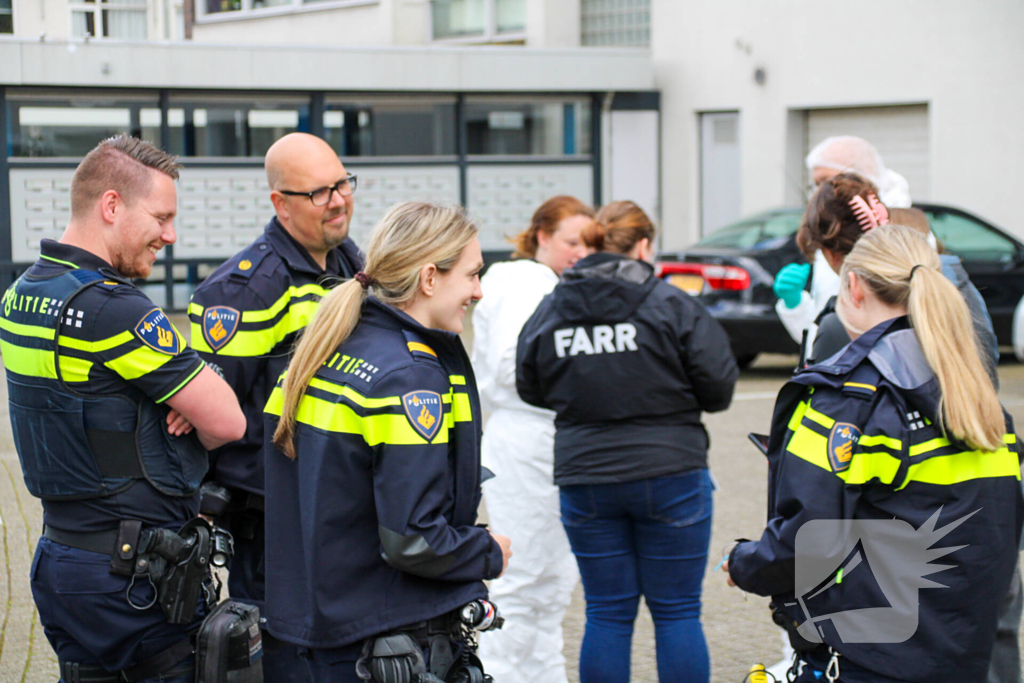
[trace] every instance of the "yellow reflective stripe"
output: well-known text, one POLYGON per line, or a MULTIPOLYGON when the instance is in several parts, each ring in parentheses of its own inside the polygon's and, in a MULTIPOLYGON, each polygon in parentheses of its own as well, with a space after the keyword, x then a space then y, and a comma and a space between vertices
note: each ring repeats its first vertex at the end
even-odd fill
POLYGON ((868 384, 852 382, 846 382, 843 386, 868 389, 872 391, 876 391, 876 387, 868 384))
POLYGON ((408 342, 407 344, 409 351, 417 351, 421 352, 426 353, 435 357, 437 355, 433 349, 426 345, 421 343, 415 342, 408 342))
POLYGON ((1003 441, 1008 444, 1013 444, 1017 443, 1017 439, 1016 434, 1007 434, 1003 436, 1003 441))
POLYGON ((161 398, 156 401, 156 403, 162 403, 172 397, 177 393, 194 378, 200 373, 205 365, 205 363, 198 366, 194 372, 193 372, 185 379, 174 388, 161 398))
POLYGON ((807 410, 804 416, 816 423, 828 429, 831 429, 835 423, 835 420, 823 414, 808 406, 807 410))
POLYGON ((788 430, 794 432, 798 429, 803 417, 809 406, 809 402, 805 401, 801 401, 797 406, 792 415, 788 424, 788 430))
POLYGON ((911 446, 909 452, 910 456, 913 457, 920 455, 949 446, 950 442, 945 438, 940 437, 923 443, 911 446))
POLYGON ((54 327, 48 327, 17 323, 5 318, 0 318, 0 329, 21 336, 33 337, 52 340, 54 336, 54 327))
POLYGON ((105 366, 113 370, 125 380, 136 379, 156 370, 175 357, 170 355, 158 352, 147 347, 139 347, 125 354, 104 363, 105 366))
POLYGON ((67 266, 73 269, 79 269, 79 266, 71 262, 44 255, 41 255, 40 258, 63 265, 67 266))
POLYGON ((187 310, 187 314, 191 316, 193 314, 201 316, 204 310, 204 307, 194 302, 190 302, 187 310))
MULTIPOLYGON (((117 335, 94 342, 89 342, 72 338, 65 336, 61 336, 60 341, 61 346, 65 346, 74 349, 93 353, 97 353, 114 348, 130 341, 135 337, 131 331, 125 331, 117 335)), ((185 346, 183 340, 181 345, 185 346)))
POLYGON ((371 409, 401 405, 401 397, 369 398, 366 397, 350 387, 333 383, 319 378, 311 378, 309 386, 344 397, 361 407, 371 409))
POLYGON ((276 386, 272 392, 264 408, 264 412, 275 416, 280 417, 283 405, 283 392, 280 386, 276 386))
MULTIPOLYGON (((286 315, 272 327, 261 330, 237 332, 228 344, 216 352, 221 356, 248 357, 263 355, 270 352, 285 337, 304 328, 312 318, 319 304, 319 300, 293 303, 286 315)), ((202 334, 200 325, 192 322, 192 344, 194 349, 200 352, 213 353, 202 334)), ((243 312, 243 322, 247 321, 243 312)))
POLYGON ((464 376, 456 375, 449 375, 449 381, 454 385, 466 385, 466 380, 464 376))
MULTIPOLYGON (((327 401, 307 394, 301 399, 296 415, 297 422, 332 432, 362 435, 368 445, 423 445, 428 443, 411 425, 405 414, 388 414, 360 416, 346 404, 327 401)), ((448 442, 448 430, 444 425, 430 443, 441 444, 448 442)), ((276 411, 280 413, 280 405, 275 405, 276 411)), ((267 411, 272 412, 269 401, 267 411)))
POLYGON ((897 458, 883 452, 868 453, 864 452, 856 452, 853 457, 847 469, 836 473, 845 483, 851 485, 862 484, 875 479, 885 484, 892 484, 899 470, 901 461, 897 458))
POLYGON ((827 455, 828 441, 827 437, 820 435, 809 428, 801 425, 795 432, 786 448, 789 452, 827 471, 833 471, 827 455))
MULTIPOLYGON (((6 369, 16 373, 28 376, 52 379, 57 378, 54 362, 54 355, 52 350, 25 348, 0 339, 0 349, 6 369)), ((67 382, 82 382, 87 381, 93 362, 65 356, 60 356, 60 363, 62 375, 67 382)))
POLYGON ((969 451, 943 456, 936 456, 910 466, 906 482, 900 488, 912 481, 923 483, 941 485, 950 485, 980 478, 1013 477, 1020 479, 1020 467, 1017 455, 1004 447, 995 452, 969 451))
POLYGON ((470 400, 468 394, 455 392, 453 396, 452 409, 453 420, 456 422, 472 422, 473 418, 470 400))
MULTIPOLYGON (((310 284, 299 287, 289 287, 283 295, 268 309, 253 311, 243 311, 242 314, 241 322, 261 322, 273 319, 288 305, 291 299, 298 298, 311 294, 315 294, 321 297, 325 295, 329 290, 317 284, 310 284)), ((303 302, 306 303, 316 303, 314 302, 303 302)))
MULTIPOLYGON (((112 337, 94 342, 90 342, 62 335, 60 339, 61 346, 86 352, 97 353, 113 348, 131 340, 133 336, 130 331, 125 331, 112 337)), ((0 317, 0 329, 21 336, 32 337, 52 340, 54 335, 54 328, 18 323, 0 317)))
POLYGON ((895 451, 902 451, 902 441, 883 435, 862 435, 858 440, 859 446, 863 447, 882 446, 895 451))

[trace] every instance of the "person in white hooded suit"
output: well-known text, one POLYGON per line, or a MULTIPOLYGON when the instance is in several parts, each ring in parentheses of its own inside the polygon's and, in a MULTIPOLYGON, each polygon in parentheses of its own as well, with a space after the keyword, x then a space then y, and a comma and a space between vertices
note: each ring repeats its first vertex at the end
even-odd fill
POLYGON ((553 483, 554 413, 527 405, 518 396, 515 384, 516 347, 520 331, 543 298, 554 289, 562 272, 588 253, 580 238, 580 230, 593 222, 594 210, 571 196, 558 196, 547 201, 534 213, 530 227, 517 236, 513 261, 494 264, 481 280, 485 296, 472 313, 474 337, 472 360, 484 411, 491 413, 483 435, 482 464, 497 475, 484 484, 484 495, 491 528, 516 540, 518 561, 490 586, 490 595, 506 620, 504 628, 481 639, 480 654, 494 679, 508 683, 567 683, 561 624, 580 576, 560 520, 558 488, 553 483))

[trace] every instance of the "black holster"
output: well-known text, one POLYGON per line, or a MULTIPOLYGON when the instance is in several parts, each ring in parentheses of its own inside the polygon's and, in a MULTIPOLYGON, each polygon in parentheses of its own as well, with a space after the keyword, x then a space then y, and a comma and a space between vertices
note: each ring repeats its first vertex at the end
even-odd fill
POLYGON ((153 603, 146 605, 136 605, 131 598, 132 585, 142 580, 148 580, 156 591, 155 601, 159 604, 170 624, 187 624, 193 621, 200 596, 204 595, 208 608, 216 604, 218 591, 214 586, 210 571, 210 558, 213 547, 211 525, 203 518, 195 518, 182 527, 177 533, 161 528, 148 529, 142 533, 139 543, 139 551, 136 555, 132 580, 128 590, 128 602, 137 609, 148 609, 153 603))

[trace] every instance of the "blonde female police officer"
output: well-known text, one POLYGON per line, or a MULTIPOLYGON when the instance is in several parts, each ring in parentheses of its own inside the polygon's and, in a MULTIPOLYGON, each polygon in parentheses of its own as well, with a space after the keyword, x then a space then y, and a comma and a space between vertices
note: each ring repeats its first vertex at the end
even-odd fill
POLYGON ((838 314, 854 341, 825 363, 800 371, 778 396, 769 444, 769 524, 758 542, 740 542, 731 553, 727 568, 732 582, 748 592, 772 596, 776 621, 787 628, 805 666, 797 681, 815 681, 817 676, 846 683, 905 681, 984 681, 996 632, 998 609, 1013 576, 1024 504, 1021 497, 1018 450, 1011 420, 1001 408, 978 351, 966 302, 942 272, 938 255, 914 229, 891 225, 873 229, 859 240, 842 264, 838 314))
POLYGON ((392 208, 370 236, 365 271, 328 293, 302 338, 287 373, 268 403, 266 472, 267 615, 269 632, 304 649, 314 683, 358 681, 354 666, 365 640, 398 630, 446 629, 450 613, 488 594, 483 581, 500 576, 510 555, 509 540, 475 524, 480 495, 480 408, 472 369, 459 337, 468 305, 482 297, 478 276, 483 264, 476 228, 459 209, 407 202, 392 208))

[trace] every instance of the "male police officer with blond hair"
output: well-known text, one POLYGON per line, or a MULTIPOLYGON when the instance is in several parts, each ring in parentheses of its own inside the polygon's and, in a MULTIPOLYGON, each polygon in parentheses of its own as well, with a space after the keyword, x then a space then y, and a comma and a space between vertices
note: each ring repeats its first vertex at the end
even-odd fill
MULTIPOLYGON (((207 467, 207 451, 242 436, 245 420, 230 387, 191 350, 160 308, 130 282, 148 276, 160 250, 175 241, 177 163, 172 157, 140 140, 121 135, 101 142, 78 166, 71 184, 71 218, 60 241, 42 240, 40 259, 5 292, 0 310, 0 338, 8 385, 13 435, 28 490, 42 501, 45 526, 32 567, 31 586, 41 622, 59 660, 63 683, 134 681, 181 683, 194 680, 190 633, 199 623, 195 598, 183 600, 174 620, 156 599, 153 573, 147 570, 146 539, 180 529, 199 513, 199 486, 207 467)), ((202 576, 192 576, 191 588, 198 591, 202 576)))
MULTIPOLYGON (((264 607, 264 523, 263 408, 288 360, 298 335, 310 320, 321 297, 334 285, 361 270, 363 256, 348 237, 356 178, 347 173, 333 149, 319 137, 295 132, 278 140, 267 152, 265 166, 276 214, 265 228, 264 234, 220 267, 195 292, 189 309, 193 344, 203 359, 216 368, 234 389, 246 415, 247 427, 244 438, 213 453, 209 493, 204 499, 204 510, 216 515, 219 524, 230 529, 235 538, 235 555, 230 567, 229 588, 233 599, 264 607)), ((276 640, 264 629, 264 678, 275 683, 308 680, 308 672, 293 646, 276 640)))

